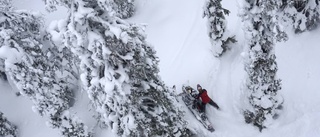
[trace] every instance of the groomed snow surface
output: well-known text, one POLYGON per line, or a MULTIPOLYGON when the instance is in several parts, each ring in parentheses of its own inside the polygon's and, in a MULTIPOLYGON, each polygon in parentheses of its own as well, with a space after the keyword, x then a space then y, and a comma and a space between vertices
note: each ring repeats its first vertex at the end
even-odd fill
MULTIPOLYGON (((205 129, 193 116, 181 102, 181 107, 187 112, 185 118, 189 124, 188 126, 198 133, 199 136, 218 137, 319 137, 320 135, 320 92, 320 64, 318 63, 320 58, 320 48, 318 42, 320 35, 320 29, 310 32, 306 32, 302 34, 294 34, 289 32, 289 41, 277 44, 276 49, 277 60, 279 69, 278 73, 278 77, 282 79, 282 89, 279 93, 283 96, 285 102, 283 111, 278 119, 272 123, 272 125, 261 133, 254 127, 245 123, 241 111, 242 106, 241 89, 245 75, 242 56, 244 43, 243 38, 243 32, 241 26, 241 20, 237 17, 238 7, 240 0, 228 0, 223 1, 223 6, 231 11, 231 15, 227 18, 230 32, 236 34, 238 42, 221 58, 214 58, 212 54, 209 39, 207 35, 206 24, 206 20, 202 16, 203 0, 137 0, 138 11, 134 17, 128 20, 132 22, 148 24, 146 31, 148 35, 148 40, 155 48, 160 59, 160 74, 162 78, 168 86, 176 85, 179 93, 181 88, 182 84, 188 83, 194 87, 198 84, 207 89, 209 95, 220 106, 221 110, 219 111, 208 105, 207 108, 207 114, 216 131, 211 133, 205 129)), ((59 137, 58 131, 50 128, 45 125, 45 120, 31 110, 32 102, 24 97, 19 97, 15 96, 15 90, 10 87, 8 83, 0 81, 0 109, 8 119, 19 127, 19 137, 59 137)), ((79 117, 91 128, 96 127, 92 117, 92 113, 86 93, 78 93, 76 100, 76 104, 71 111, 76 112, 79 117)), ((42 1, 26 0, 17 1, 15 2, 20 9, 26 8, 34 10, 43 11, 43 6, 35 6, 42 1)), ((98 130, 96 136, 106 136, 110 137, 111 132, 98 130)), ((54 13, 47 17, 48 21, 59 18, 61 14, 54 13)))

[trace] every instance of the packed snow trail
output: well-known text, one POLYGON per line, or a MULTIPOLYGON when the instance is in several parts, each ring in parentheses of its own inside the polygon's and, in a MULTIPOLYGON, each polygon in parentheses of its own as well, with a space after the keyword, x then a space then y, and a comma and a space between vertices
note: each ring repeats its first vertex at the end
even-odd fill
POLYGON ((206 32, 206 20, 202 18, 203 1, 191 0, 147 0, 140 0, 138 3, 138 10, 136 15, 128 21, 139 23, 145 23, 148 25, 146 29, 147 34, 147 39, 155 48, 160 59, 160 75, 169 87, 175 85, 179 88, 181 88, 182 84, 188 80, 189 80, 190 84, 195 85, 198 83, 206 83, 208 75, 213 64, 214 59, 210 51, 210 42, 206 32))

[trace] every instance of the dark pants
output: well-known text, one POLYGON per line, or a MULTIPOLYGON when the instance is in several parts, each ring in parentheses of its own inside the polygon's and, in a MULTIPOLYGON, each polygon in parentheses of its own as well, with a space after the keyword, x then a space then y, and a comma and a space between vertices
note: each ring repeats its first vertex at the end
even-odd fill
MULTIPOLYGON (((198 103, 199 110, 201 113, 205 112, 206 106, 207 103, 199 102, 198 103)), ((217 109, 219 109, 219 106, 212 100, 211 99, 209 103, 208 101, 208 103, 217 109)))
POLYGON ((216 108, 217 109, 219 109, 219 106, 212 100, 210 100, 209 104, 216 108))
POLYGON ((206 104, 207 103, 199 102, 198 103, 199 110, 202 114, 203 113, 205 112, 206 104))

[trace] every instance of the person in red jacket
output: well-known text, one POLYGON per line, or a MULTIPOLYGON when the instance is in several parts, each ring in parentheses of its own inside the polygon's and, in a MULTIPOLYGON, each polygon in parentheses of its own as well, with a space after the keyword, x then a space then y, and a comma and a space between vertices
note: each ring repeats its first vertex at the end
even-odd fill
POLYGON ((205 112, 205 108, 207 103, 208 103, 214 107, 219 110, 220 109, 218 105, 209 97, 206 90, 202 88, 198 83, 197 85, 197 89, 199 92, 198 97, 197 95, 197 99, 201 98, 201 103, 199 105, 200 112, 205 112))

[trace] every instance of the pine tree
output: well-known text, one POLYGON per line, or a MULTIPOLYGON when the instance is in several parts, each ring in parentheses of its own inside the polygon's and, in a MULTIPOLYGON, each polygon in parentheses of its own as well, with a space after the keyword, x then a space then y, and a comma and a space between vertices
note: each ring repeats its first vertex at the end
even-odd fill
POLYGON ((231 36, 231 35, 228 30, 227 32, 226 24, 227 26, 225 15, 227 15, 231 12, 228 10, 223 8, 221 4, 221 0, 207 0, 204 7, 204 17, 207 17, 208 21, 208 34, 210 38, 211 43, 213 47, 214 55, 218 57, 222 55, 229 48, 231 48, 227 46, 231 44, 229 43, 234 43, 236 42, 235 35, 231 36))
POLYGON ((43 0, 45 4, 45 9, 49 12, 53 12, 57 10, 57 6, 62 6, 69 7, 70 5, 73 1, 74 0, 43 0))
POLYGON ((135 9, 134 0, 111 0, 109 1, 114 4, 112 4, 113 9, 115 12, 117 17, 124 19, 125 19, 129 18, 133 16, 135 12, 135 9))
POLYGON ((0 10, 3 11, 11 10, 12 8, 12 0, 1 0, 0 3, 0 10))
MULTIPOLYGON (((66 47, 63 43, 63 31, 61 32, 59 27, 64 26, 58 24, 64 21, 59 22, 53 21, 47 29, 44 37, 46 45, 48 50, 45 51, 49 61, 48 62, 51 69, 55 70, 56 75, 56 79, 61 87, 66 87, 72 91, 72 97, 75 92, 74 90, 78 90, 79 88, 78 84, 79 76, 79 59, 72 53, 70 49, 66 47)), ((72 105, 74 101, 72 99, 70 105, 72 105)))
MULTIPOLYGON (((134 14, 136 10, 135 5, 135 0, 98 0, 99 4, 102 5, 108 5, 109 8, 104 10, 108 11, 109 14, 113 14, 118 17, 122 19, 126 19, 132 17, 134 14)), ((51 12, 57 10, 56 6, 62 5, 68 8, 69 7, 71 6, 72 1, 64 0, 43 0, 45 3, 47 11, 51 12)))
POLYGON ((39 17, 26 11, 17 11, 10 7, 6 8, 0 8, 0 14, 1 18, 0 23, 0 52, 5 54, 1 54, 0 57, 4 62, 5 71, 14 84, 23 96, 28 97, 34 103, 33 110, 43 116, 47 117, 49 121, 48 123, 51 127, 61 129, 64 136, 74 135, 83 136, 90 136, 90 135, 81 121, 72 121, 77 120, 75 116, 69 115, 67 109, 70 109, 70 101, 73 95, 69 87, 63 85, 64 81, 58 78, 54 67, 51 67, 47 57, 41 49, 43 46, 41 42, 40 30, 42 26, 41 16, 39 17), (69 125, 64 123, 71 120, 72 120, 69 125), (70 127, 75 127, 74 129, 70 129, 70 127))
POLYGON ((11 121, 8 121, 6 117, 5 118, 2 112, 0 112, 0 136, 5 137, 17 137, 17 127, 10 122, 11 121))
POLYGON ((312 30, 316 28, 320 22, 320 9, 319 0, 283 0, 281 12, 284 16, 283 17, 284 21, 288 23, 292 26, 296 33, 300 33, 305 31, 308 30, 312 30))
POLYGON ((142 26, 130 24, 118 18, 109 10, 112 5, 102 2, 104 0, 74 0, 71 4, 65 3, 65 6, 69 8, 71 13, 68 20, 64 21, 66 25, 58 31, 66 30, 63 36, 65 40, 64 43, 80 60, 81 80, 97 113, 98 120, 111 129, 120 136, 162 136, 187 135, 184 125, 185 123, 182 119, 182 113, 175 105, 176 101, 158 75, 158 59, 155 55, 155 51, 145 40, 145 34, 142 26))
POLYGON ((4 59, 1 59, 0 57, 0 79, 6 81, 7 81, 7 77, 5 73, 4 59))
POLYGON ((246 84, 244 90, 247 94, 249 106, 244 112, 244 116, 247 123, 251 123, 259 128, 260 131, 268 126, 272 120, 278 116, 277 112, 281 107, 282 102, 278 93, 281 88, 281 81, 276 75, 278 70, 274 48, 276 40, 285 40, 286 36, 284 32, 281 32, 275 14, 278 9, 279 4, 277 0, 245 0, 243 6, 241 16, 245 25, 244 29, 247 40, 246 39, 247 51, 247 55, 245 64, 245 68, 247 75, 246 84))
MULTIPOLYGON (((6 11, 11 10, 12 7, 11 0, 3 0, 1 1, 0 2, 0 11, 6 11)), ((5 60, 1 58, 0 59, 0 79, 7 81, 7 77, 5 73, 5 67, 4 63, 5 65, 5 60)), ((2 16, 1 14, 0 18, 2 16)))

